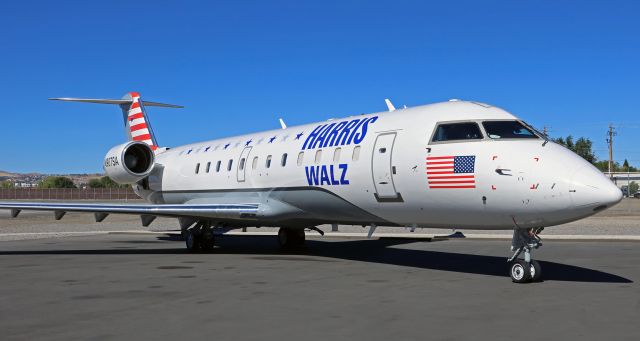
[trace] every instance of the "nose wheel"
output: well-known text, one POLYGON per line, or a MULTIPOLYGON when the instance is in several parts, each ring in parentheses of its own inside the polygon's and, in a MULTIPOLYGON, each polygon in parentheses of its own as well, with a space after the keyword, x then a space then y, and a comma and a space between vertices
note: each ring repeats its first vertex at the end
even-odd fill
POLYGON ((538 261, 532 259, 532 250, 542 246, 541 240, 538 235, 544 228, 521 229, 517 227, 514 231, 512 242, 512 250, 515 253, 508 260, 510 277, 514 283, 520 283, 539 282, 542 278, 542 269, 538 261), (517 258, 523 253, 524 258, 517 258))

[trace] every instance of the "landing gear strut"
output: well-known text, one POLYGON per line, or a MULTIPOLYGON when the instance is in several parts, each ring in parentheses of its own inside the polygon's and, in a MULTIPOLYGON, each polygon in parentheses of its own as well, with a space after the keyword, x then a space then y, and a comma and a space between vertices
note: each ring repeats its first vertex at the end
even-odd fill
POLYGON ((514 283, 520 283, 537 282, 541 280, 542 274, 540 263, 532 259, 532 250, 542 246, 541 240, 538 235, 544 228, 535 228, 525 229, 515 228, 513 236, 511 249, 514 253, 508 260, 510 277, 514 283), (524 252, 524 259, 517 258, 524 252))
POLYGON ((305 242, 305 234, 304 229, 280 228, 278 232, 278 242, 281 248, 289 250, 302 247, 305 242))
POLYGON ((194 226, 190 228, 185 231, 185 243, 188 251, 194 253, 200 251, 212 251, 214 247, 214 236, 211 222, 207 221, 198 221, 194 226))

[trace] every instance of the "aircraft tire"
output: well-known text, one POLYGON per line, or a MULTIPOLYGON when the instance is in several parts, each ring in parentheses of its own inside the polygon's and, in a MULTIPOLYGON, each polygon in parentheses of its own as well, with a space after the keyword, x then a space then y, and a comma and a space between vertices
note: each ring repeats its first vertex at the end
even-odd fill
POLYGON ((205 235, 201 236, 200 241, 200 246, 203 251, 208 252, 212 251, 214 248, 215 243, 215 239, 213 234, 211 231, 209 236, 205 235))
POLYGON ((199 251, 201 247, 201 238, 197 234, 190 230, 187 230, 185 236, 185 241, 186 247, 189 252, 194 253, 199 251))
POLYGON ((294 235, 294 245, 297 247, 301 247, 304 245, 305 241, 305 233, 303 229, 295 229, 297 230, 292 230, 292 234, 294 235))
POLYGON ((278 232, 278 243, 281 248, 286 249, 290 248, 291 244, 291 235, 289 231, 289 229, 284 228, 280 228, 278 232))
POLYGON ((305 239, 305 233, 303 229, 280 228, 278 232, 278 242, 280 246, 284 249, 291 249, 298 248, 304 245, 305 239))
POLYGON ((540 282, 542 278, 542 270, 540 264, 535 260, 531 260, 530 266, 531 278, 531 282, 540 282))
POLYGON ((511 278, 514 283, 527 283, 531 281, 531 276, 530 265, 523 260, 517 259, 510 263, 509 272, 511 278))

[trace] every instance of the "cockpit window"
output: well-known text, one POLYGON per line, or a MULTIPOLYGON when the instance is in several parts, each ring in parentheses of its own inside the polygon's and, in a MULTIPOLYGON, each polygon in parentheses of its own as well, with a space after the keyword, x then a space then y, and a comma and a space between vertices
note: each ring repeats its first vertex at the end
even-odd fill
POLYGON ((487 134, 490 138, 495 139, 515 138, 519 139, 528 138, 538 138, 533 131, 521 123, 517 121, 486 121, 482 123, 487 134))
POLYGON ((460 123, 450 123, 440 124, 437 128, 432 140, 432 142, 452 141, 457 140, 465 140, 482 139, 483 137, 478 125, 473 122, 462 122, 460 123))

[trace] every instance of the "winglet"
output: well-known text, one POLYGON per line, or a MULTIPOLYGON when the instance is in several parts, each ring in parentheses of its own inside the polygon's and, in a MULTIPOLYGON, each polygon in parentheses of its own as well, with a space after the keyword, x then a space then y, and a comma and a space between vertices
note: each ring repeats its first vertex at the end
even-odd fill
POLYGON ((282 118, 279 118, 279 121, 282 129, 286 129, 287 127, 285 123, 282 118))
POLYGON ((395 111, 396 109, 389 99, 385 99, 385 102, 388 108, 388 111, 391 112, 395 111))

